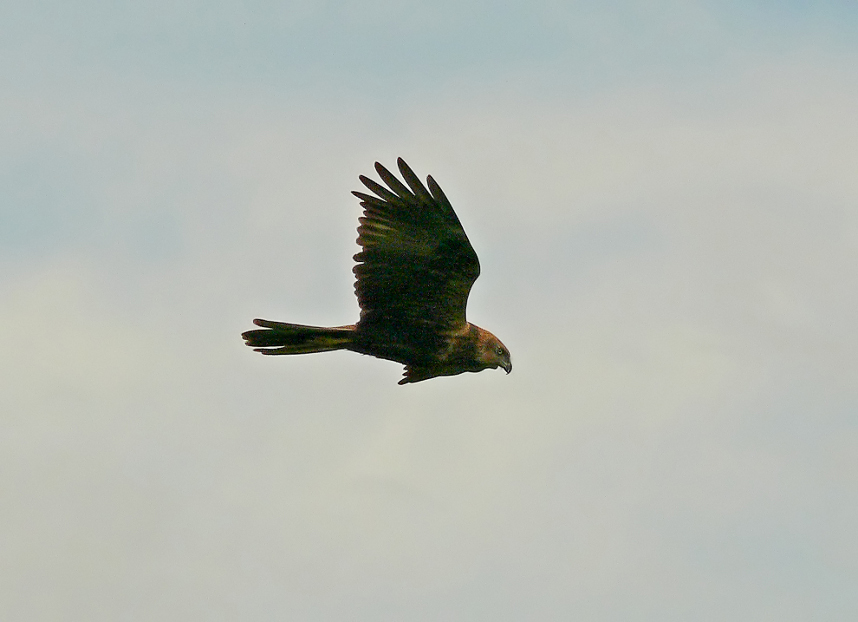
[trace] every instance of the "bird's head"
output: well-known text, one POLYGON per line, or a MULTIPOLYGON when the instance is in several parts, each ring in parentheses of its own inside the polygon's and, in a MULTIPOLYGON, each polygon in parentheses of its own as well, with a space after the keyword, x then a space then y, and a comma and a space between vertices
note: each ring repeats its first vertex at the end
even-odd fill
POLYGON ((480 347, 479 355, 482 363, 486 368, 503 368, 508 375, 512 369, 511 356, 509 351, 500 340, 491 333, 483 329, 479 329, 481 332, 479 341, 480 347))

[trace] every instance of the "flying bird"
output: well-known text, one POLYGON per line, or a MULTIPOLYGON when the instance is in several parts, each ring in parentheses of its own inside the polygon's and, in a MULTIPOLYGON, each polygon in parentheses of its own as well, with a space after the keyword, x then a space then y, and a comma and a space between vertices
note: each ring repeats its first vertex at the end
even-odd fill
POLYGON ((357 324, 335 327, 317 327, 255 319, 252 323, 263 328, 244 332, 242 336, 248 345, 265 355, 292 355, 344 349, 405 364, 404 376, 398 384, 414 383, 435 377, 500 368, 509 373, 512 368, 510 352, 496 336, 466 320, 466 306, 469 293, 480 272, 479 261, 448 199, 431 176, 427 177, 428 190, 407 164, 399 157, 398 168, 407 186, 381 164, 375 163, 375 169, 387 188, 362 175, 358 178, 374 195, 354 191, 364 211, 359 220, 357 244, 363 249, 354 256, 355 291, 361 311, 357 324))

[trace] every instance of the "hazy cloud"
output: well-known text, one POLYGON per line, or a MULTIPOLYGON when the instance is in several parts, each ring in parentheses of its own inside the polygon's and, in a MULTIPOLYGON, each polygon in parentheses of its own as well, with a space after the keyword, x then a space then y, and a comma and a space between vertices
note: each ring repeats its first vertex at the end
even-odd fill
POLYGON ((837 620, 858 610, 852 587, 858 574, 856 427, 858 196, 853 47, 840 37, 856 23, 843 9, 663 3, 626 3, 619 9, 546 3, 532 9, 422 7, 394 3, 152 6, 122 10, 89 4, 11 9, 22 30, 6 46, 19 54, 38 48, 28 68, 5 66, 0 245, 1 488, 0 612, 7 619, 566 619, 837 620), (397 365, 348 353, 273 359, 253 355, 238 338, 254 317, 333 325, 356 319, 351 270, 358 205, 349 192, 377 159, 389 165, 401 154, 421 176, 432 173, 450 197, 481 258, 483 273, 472 295, 468 318, 498 334, 514 353, 514 374, 470 374, 402 388, 397 365), (38 77, 65 68, 76 71, 55 82, 38 77), (410 74, 414 59, 435 83, 410 74), (222 55, 242 71, 216 69, 222 55), (380 54, 389 59, 372 69, 364 62, 380 54), (432 60, 436 39, 451 44, 432 60), (248 59, 270 64, 255 75, 248 59))

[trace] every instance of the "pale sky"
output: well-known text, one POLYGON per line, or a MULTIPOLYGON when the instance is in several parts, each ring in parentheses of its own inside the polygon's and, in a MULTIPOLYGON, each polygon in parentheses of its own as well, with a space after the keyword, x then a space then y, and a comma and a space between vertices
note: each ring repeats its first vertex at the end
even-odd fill
POLYGON ((509 2, 183 2, 70 2, 7 2, 0 14, 0 620, 52 621, 328 620, 836 621, 858 619, 858 9, 853 2, 509 2), (456 210, 483 264, 468 307, 469 319, 497 334, 511 350, 515 368, 397 386, 402 366, 346 352, 275 358, 256 355, 239 338, 254 317, 319 325, 351 324, 359 315, 351 284, 359 202, 350 194, 378 160, 392 168, 398 155, 440 183, 456 210))

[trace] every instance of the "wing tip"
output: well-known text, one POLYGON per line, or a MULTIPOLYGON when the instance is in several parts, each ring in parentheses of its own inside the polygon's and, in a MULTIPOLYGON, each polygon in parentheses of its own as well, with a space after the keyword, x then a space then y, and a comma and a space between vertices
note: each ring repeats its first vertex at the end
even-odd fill
POLYGON ((374 167, 376 171, 380 175, 382 175, 386 173, 389 174, 389 171, 378 161, 374 162, 374 167))

